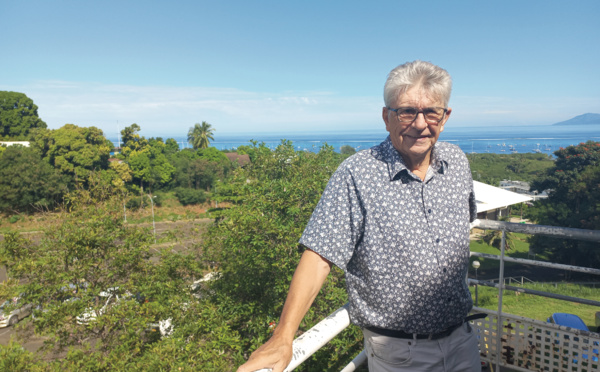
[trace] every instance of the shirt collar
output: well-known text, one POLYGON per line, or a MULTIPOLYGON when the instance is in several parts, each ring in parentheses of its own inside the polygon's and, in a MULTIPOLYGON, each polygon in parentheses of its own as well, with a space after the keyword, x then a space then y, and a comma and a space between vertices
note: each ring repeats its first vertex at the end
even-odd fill
MULTIPOLYGON (((404 172, 415 177, 407 167, 399 152, 394 148, 389 136, 380 144, 372 148, 371 153, 375 158, 384 162, 388 165, 389 176, 391 181, 398 179, 399 175, 404 172)), ((448 162, 443 159, 442 151, 438 151, 437 142, 432 151, 432 159, 428 175, 431 170, 433 174, 437 173, 444 174, 448 166, 448 162)), ((430 179, 429 175, 426 179, 430 179)))

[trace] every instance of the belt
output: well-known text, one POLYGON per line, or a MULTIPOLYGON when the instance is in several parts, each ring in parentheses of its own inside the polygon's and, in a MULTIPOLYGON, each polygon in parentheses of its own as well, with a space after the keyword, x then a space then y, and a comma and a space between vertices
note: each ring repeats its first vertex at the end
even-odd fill
POLYGON ((450 335, 454 331, 460 327, 466 322, 487 317, 487 314, 483 313, 478 313, 466 317, 463 321, 459 323, 449 327, 441 332, 428 334, 408 333, 400 330, 396 330, 386 329, 375 327, 365 327, 370 331, 380 335, 397 338, 408 339, 427 339, 434 340, 444 338, 450 335))

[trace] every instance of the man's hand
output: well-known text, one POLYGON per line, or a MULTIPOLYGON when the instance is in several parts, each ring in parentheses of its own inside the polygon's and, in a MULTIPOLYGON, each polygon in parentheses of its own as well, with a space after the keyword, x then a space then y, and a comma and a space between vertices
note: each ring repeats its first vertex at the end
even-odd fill
POLYGON ((283 372, 290 362, 293 354, 292 343, 285 341, 274 335, 272 338, 252 353, 248 361, 237 369, 237 372, 250 372, 266 368, 271 368, 273 372, 283 372))
POLYGON ((248 361, 236 371, 241 372, 251 372, 266 368, 271 368, 273 372, 283 372, 292 359, 293 351, 292 342, 302 319, 314 300, 330 271, 332 264, 311 250, 307 249, 302 256, 293 277, 289 292, 278 324, 271 339, 251 354, 248 361))

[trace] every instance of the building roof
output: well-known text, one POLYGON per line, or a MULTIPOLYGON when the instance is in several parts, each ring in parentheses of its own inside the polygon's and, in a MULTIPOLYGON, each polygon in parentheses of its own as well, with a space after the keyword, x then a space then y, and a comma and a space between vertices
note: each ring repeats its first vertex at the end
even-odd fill
POLYGON ((0 145, 4 145, 8 146, 15 145, 21 145, 25 147, 29 147, 30 143, 29 141, 0 141, 0 145))
POLYGON ((238 155, 240 154, 234 153, 225 153, 225 154, 230 161, 232 161, 237 162, 239 166, 244 166, 249 163, 250 163, 250 159, 248 154, 238 155))
POLYGON ((511 205, 533 200, 532 198, 526 195, 520 194, 482 183, 477 181, 473 181, 474 185, 474 189, 478 213, 501 208, 511 205))

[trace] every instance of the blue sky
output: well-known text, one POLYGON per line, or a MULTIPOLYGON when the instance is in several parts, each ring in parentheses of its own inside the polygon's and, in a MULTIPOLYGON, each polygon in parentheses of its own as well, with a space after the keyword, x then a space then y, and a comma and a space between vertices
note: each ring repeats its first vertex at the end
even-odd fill
POLYGON ((135 121, 147 136, 184 136, 195 122, 207 121, 216 128, 216 133, 369 130, 381 130, 382 89, 387 73, 399 64, 416 59, 428 60, 449 70, 455 83, 450 104, 454 111, 448 125, 465 126, 532 125, 550 124, 589 112, 600 113, 600 1, 368 1, 156 1, 148 0, 60 1, 0 0, 0 18, 3 32, 0 62, 0 89, 26 93, 39 107, 40 117, 53 129, 68 123, 99 127, 109 136, 135 121))

